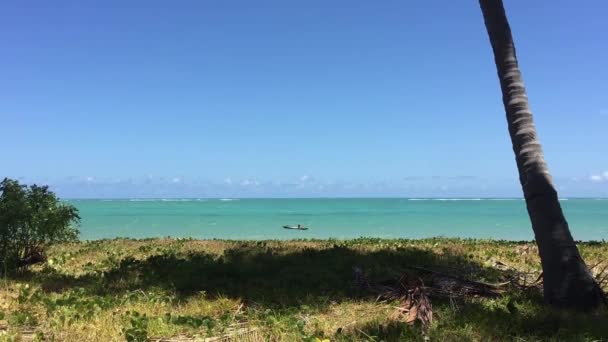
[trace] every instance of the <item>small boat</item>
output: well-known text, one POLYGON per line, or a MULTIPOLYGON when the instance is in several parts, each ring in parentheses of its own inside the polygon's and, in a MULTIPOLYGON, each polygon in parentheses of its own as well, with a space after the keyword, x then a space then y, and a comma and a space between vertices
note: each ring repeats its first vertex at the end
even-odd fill
POLYGON ((286 225, 282 227, 285 229, 302 230, 308 230, 308 227, 304 227, 300 225, 294 226, 288 226, 286 225))

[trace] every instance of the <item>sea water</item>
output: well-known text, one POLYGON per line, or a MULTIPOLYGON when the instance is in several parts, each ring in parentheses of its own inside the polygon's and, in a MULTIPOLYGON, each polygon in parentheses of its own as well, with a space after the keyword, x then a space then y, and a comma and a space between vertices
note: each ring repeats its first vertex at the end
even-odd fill
MULTIPOLYGON (((532 240, 533 236, 524 201, 520 199, 438 199, 392 198, 388 199, 367 198, 363 199, 92 199, 68 200, 79 209, 82 218, 80 226, 81 239, 96 239, 120 237, 140 238, 157 237, 178 237, 236 239, 354 238, 361 237, 400 238, 448 237, 505 239, 510 240, 532 240), (304 225, 309 230, 286 230, 283 225, 304 225)), ((570 199, 560 201, 576 240, 600 240, 608 238, 608 199, 570 199)))

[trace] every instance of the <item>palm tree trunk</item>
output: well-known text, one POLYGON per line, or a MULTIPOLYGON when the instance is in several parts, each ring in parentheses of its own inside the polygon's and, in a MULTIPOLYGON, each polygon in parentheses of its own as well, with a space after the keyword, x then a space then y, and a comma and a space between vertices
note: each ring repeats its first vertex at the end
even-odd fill
POLYGON ((538 139, 521 74, 518 65, 514 43, 503 5, 501 0, 479 0, 486 27, 493 50, 511 139, 528 212, 530 217, 543 268, 544 294, 545 299, 549 304, 560 307, 590 310, 598 306, 602 301, 602 292, 581 257, 574 241, 563 213, 538 139))

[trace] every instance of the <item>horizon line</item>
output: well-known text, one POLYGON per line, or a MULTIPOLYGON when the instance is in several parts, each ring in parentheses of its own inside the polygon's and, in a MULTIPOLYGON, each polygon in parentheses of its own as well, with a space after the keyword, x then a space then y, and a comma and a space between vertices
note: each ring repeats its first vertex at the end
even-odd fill
MULTIPOLYGON (((459 197, 413 197, 391 196, 323 196, 317 197, 313 196, 299 197, 288 197, 284 196, 280 197, 166 197, 63 197, 60 199, 69 200, 165 200, 208 200, 253 199, 388 199, 429 200, 439 200, 443 199, 448 200, 491 200, 495 199, 502 200, 524 200, 524 197, 503 197, 499 196, 491 197, 469 197, 465 196, 459 197)), ((608 200, 608 197, 599 197, 595 196, 591 197, 579 196, 572 196, 570 197, 560 197, 559 200, 580 199, 591 199, 608 200)))

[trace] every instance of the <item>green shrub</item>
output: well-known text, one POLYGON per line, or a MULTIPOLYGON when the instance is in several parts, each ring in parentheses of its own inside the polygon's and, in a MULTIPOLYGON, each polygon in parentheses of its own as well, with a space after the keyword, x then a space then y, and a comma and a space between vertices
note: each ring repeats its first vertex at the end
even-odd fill
MULTIPOLYGON (((130 319, 130 327, 123 328, 123 332, 127 342, 143 342, 148 341, 148 326, 149 318, 144 314, 142 315, 137 312, 132 312, 130 319)), ((126 313, 129 314, 129 312, 126 313)))
POLYGON ((18 181, 5 178, 0 184, 0 273, 10 272, 20 267, 25 267, 36 262, 44 260, 43 248, 52 243, 76 240, 79 233, 75 227, 80 221, 77 209, 71 205, 61 202, 53 192, 49 190, 47 186, 31 186, 21 185, 18 181))

